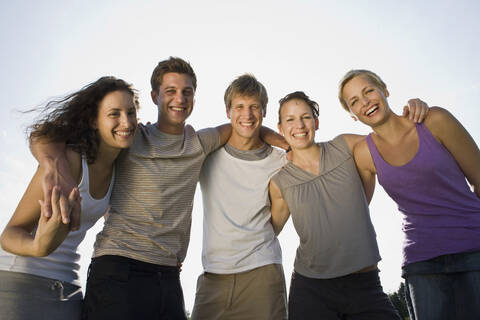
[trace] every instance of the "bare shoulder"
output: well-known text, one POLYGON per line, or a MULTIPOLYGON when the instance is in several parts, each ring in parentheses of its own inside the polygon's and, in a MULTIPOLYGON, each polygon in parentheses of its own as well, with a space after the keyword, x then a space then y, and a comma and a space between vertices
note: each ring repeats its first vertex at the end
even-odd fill
POLYGON ((450 133, 460 127, 462 127, 456 118, 446 109, 439 107, 432 107, 429 112, 424 122, 425 125, 437 140, 442 141, 443 139, 442 137, 450 133))
POLYGON ((436 128, 440 126, 440 127, 447 124, 452 121, 456 121, 455 117, 446 109, 436 106, 435 107, 431 107, 428 114, 426 119, 425 119, 424 123, 430 130, 434 130, 436 128))
POLYGON ((355 161, 358 168, 361 169, 368 170, 374 173, 376 172, 375 168, 371 154, 369 149, 368 144, 366 139, 363 139, 357 143, 354 147, 353 152, 355 161))
POLYGON ((337 135, 337 139, 339 137, 343 138, 346 143, 348 146, 351 152, 353 152, 354 148, 354 146, 360 142, 365 139, 366 136, 362 135, 354 134, 342 134, 338 136, 337 135))
POLYGON ((82 159, 81 154, 67 147, 66 152, 66 157, 70 167, 70 171, 72 176, 78 184, 80 182, 82 171, 82 159))

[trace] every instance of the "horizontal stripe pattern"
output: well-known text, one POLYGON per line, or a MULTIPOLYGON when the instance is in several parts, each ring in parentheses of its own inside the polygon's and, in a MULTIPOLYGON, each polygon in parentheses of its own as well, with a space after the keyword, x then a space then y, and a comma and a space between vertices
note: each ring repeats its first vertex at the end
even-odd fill
POLYGON ((129 150, 122 152, 117 161, 117 175, 111 199, 111 211, 103 230, 97 236, 95 246, 94 257, 105 255, 117 255, 155 264, 175 266, 184 260, 189 243, 193 199, 202 164, 208 154, 219 147, 220 141, 217 129, 207 129, 197 132, 190 126, 185 127, 183 135, 173 135, 162 133, 153 125, 141 125, 137 131, 133 145, 129 150))

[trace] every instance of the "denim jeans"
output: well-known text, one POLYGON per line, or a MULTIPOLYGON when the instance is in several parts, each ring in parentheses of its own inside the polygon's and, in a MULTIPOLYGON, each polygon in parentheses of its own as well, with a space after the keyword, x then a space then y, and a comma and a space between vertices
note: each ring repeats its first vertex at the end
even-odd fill
POLYGON ((477 320, 480 319, 480 252, 466 252, 468 253, 451 254, 438 257, 425 261, 418 262, 407 265, 403 270, 403 274, 406 284, 406 298, 411 320, 444 320, 460 319, 464 320, 473 319, 477 320))
POLYGON ((104 320, 112 319, 119 320, 139 319, 152 320, 186 320, 182 288, 180 283, 178 267, 156 265, 118 256, 101 256, 93 259, 90 265, 83 311, 83 319, 104 320))

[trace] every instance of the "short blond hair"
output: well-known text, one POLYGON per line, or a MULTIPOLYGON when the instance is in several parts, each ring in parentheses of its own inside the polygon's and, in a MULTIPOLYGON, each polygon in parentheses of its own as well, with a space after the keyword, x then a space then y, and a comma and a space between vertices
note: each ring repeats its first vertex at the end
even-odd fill
POLYGON ((268 101, 268 97, 266 89, 263 84, 258 81, 252 74, 247 73, 236 78, 228 87, 225 92, 224 97, 225 106, 230 110, 233 98, 237 95, 248 96, 258 98, 262 108, 263 114, 265 117, 268 101))
POLYGON ((343 90, 345 86, 349 81, 358 76, 364 76, 371 81, 381 89, 386 90, 387 88, 385 83, 378 75, 371 71, 363 69, 355 69, 347 72, 341 80, 339 84, 338 98, 343 108, 348 112, 350 112, 350 110, 347 103, 343 97, 343 90))

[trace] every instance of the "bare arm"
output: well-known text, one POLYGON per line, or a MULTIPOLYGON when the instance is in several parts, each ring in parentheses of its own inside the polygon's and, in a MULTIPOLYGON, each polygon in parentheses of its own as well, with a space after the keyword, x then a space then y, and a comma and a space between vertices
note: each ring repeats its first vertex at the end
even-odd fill
POLYGON ((357 170, 362 181, 364 190, 368 204, 370 204, 374 192, 375 186, 375 180, 376 170, 365 138, 363 140, 355 145, 353 153, 354 153, 354 157, 357 168, 357 170))
POLYGON ((289 148, 289 145, 284 138, 284 137, 267 127, 262 126, 260 130, 260 136, 262 140, 270 145, 286 150, 289 148))
MULTIPOLYGON (((63 197, 67 198, 72 191, 76 186, 76 182, 71 173, 66 153, 66 148, 64 143, 56 143, 45 141, 41 139, 36 139, 31 141, 30 150, 43 169, 42 186, 45 201, 43 211, 46 217, 50 217, 52 213, 52 191, 55 185, 58 187, 63 197)), ((78 230, 80 225, 80 198, 73 205, 72 209, 68 203, 61 207, 61 216, 64 224, 70 223, 71 230, 78 230)))
POLYGON ((42 177, 44 174, 43 169, 39 167, 26 190, 12 217, 2 233, 0 240, 3 249, 7 251, 18 255, 39 257, 48 255, 56 249, 64 240, 67 236, 69 231, 69 226, 63 223, 60 214, 60 207, 65 205, 66 202, 75 200, 78 195, 78 190, 74 189, 68 199, 62 196, 56 186, 52 192, 52 215, 48 218, 41 214, 41 209, 40 202, 43 197, 42 188, 42 177), (37 226, 35 235, 32 235, 32 230, 37 226))
POLYGON ((272 218, 271 221, 275 234, 278 235, 283 228, 290 215, 287 203, 286 203, 281 194, 280 190, 276 184, 271 180, 269 184, 269 192, 271 203, 271 214, 272 218))
POLYGON ((437 107, 432 107, 425 124, 439 142, 443 144, 452 155, 467 178, 477 196, 480 198, 480 152, 478 146, 470 135, 457 119, 445 109, 437 107))

